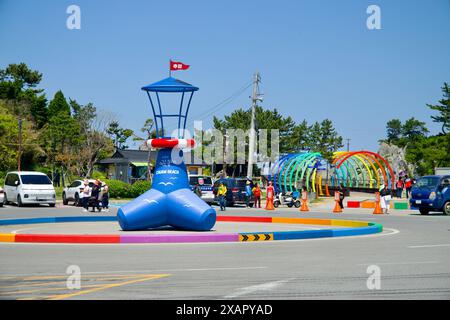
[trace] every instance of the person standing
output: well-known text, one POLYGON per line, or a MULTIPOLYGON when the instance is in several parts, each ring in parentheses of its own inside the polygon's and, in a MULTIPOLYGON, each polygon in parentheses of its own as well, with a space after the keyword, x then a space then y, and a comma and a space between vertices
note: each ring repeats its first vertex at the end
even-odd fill
POLYGON ((109 212, 109 187, 106 183, 103 187, 102 202, 102 208, 105 212, 109 212))
POLYGON ((97 179, 94 183, 94 185, 93 185, 90 198, 89 197, 90 206, 92 206, 92 212, 95 212, 95 207, 100 213, 101 209, 99 204, 100 188, 100 181, 97 179))
POLYGON ((81 193, 81 201, 83 208, 83 212, 88 212, 88 209, 89 199, 91 191, 89 186, 89 182, 86 178, 83 183, 84 186, 81 193))
POLYGON ((403 193, 404 184, 401 176, 399 176, 399 177, 396 184, 396 197, 398 198, 402 198, 402 191, 403 193))
POLYGON ((411 194, 412 184, 412 179, 410 179, 406 174, 405 179, 405 186, 406 194, 406 198, 409 199, 409 195, 411 194))
MULTIPOLYGON (((275 195, 275 190, 272 184, 272 181, 269 181, 267 186, 266 189, 266 208, 269 201, 273 203, 275 195)), ((280 192, 280 197, 281 197, 281 193, 280 192)), ((280 198, 280 203, 281 201, 281 199, 280 198)))
POLYGON ((389 214, 388 210, 389 210, 391 198, 391 194, 389 189, 388 188, 388 184, 386 183, 380 187, 380 205, 384 214, 389 214))
POLYGON ((54 173, 53 178, 54 176, 53 183, 54 187, 60 187, 60 177, 59 170, 55 170, 54 173))
POLYGON ((261 208, 261 190, 258 184, 259 183, 255 183, 255 185, 253 189, 252 190, 254 198, 254 207, 257 208, 261 208))
POLYGON ((227 189, 225 185, 221 182, 218 188, 217 194, 219 198, 219 203, 221 212, 226 210, 226 199, 227 189))
POLYGON ((343 185, 344 184, 340 184, 338 191, 339 191, 339 204, 342 210, 343 208, 344 210, 343 200, 345 199, 345 195, 346 191, 343 185))
POLYGON ((248 181, 247 179, 245 188, 246 204, 246 208, 249 209, 250 207, 250 199, 251 201, 252 192, 251 183, 249 179, 248 181))
POLYGON ((201 198, 202 192, 198 183, 194 186, 194 190, 193 190, 196 195, 200 198, 201 198))

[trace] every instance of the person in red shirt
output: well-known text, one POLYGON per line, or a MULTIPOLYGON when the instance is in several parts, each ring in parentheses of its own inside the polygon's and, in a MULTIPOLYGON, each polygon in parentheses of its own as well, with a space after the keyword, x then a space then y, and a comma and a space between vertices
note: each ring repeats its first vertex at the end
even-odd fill
POLYGON ((397 198, 402 198, 402 194, 404 186, 404 183, 402 177, 399 176, 399 177, 396 183, 396 194, 397 198))
POLYGON ((255 185, 253 189, 252 190, 254 197, 254 207, 257 208, 261 208, 261 190, 258 184, 256 182, 255 185))
POLYGON ((406 174, 405 179, 405 184, 406 194, 406 198, 409 198, 410 192, 411 194, 412 184, 412 179, 410 179, 406 174))

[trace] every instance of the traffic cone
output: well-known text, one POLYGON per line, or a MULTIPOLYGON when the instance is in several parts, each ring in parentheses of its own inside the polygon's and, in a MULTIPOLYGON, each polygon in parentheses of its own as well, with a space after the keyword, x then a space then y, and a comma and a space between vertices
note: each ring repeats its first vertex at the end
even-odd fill
POLYGON ((326 197, 331 197, 331 196, 329 192, 328 186, 327 183, 325 188, 326 190, 326 197))
POLYGON ((300 211, 305 212, 309 211, 309 209, 307 205, 307 200, 302 199, 302 204, 300 210, 300 211))
POLYGON ((335 206, 333 210, 333 213, 341 213, 343 212, 341 207, 340 206, 339 202, 340 200, 340 193, 341 192, 337 191, 335 193, 335 206))
POLYGON ((304 212, 309 211, 309 209, 307 205, 307 203, 308 195, 306 191, 302 191, 302 196, 301 200, 302 204, 300 210, 300 211, 304 212))
POLYGON ((274 202, 274 189, 270 182, 268 188, 267 186, 266 195, 266 205, 265 210, 275 210, 273 200, 274 202))
POLYGON ((376 192, 375 203, 375 207, 373 213, 374 214, 383 214, 383 213, 380 203, 380 193, 378 192, 376 192))
POLYGON ((275 210, 273 203, 273 198, 267 198, 266 201, 266 205, 265 210, 275 210))

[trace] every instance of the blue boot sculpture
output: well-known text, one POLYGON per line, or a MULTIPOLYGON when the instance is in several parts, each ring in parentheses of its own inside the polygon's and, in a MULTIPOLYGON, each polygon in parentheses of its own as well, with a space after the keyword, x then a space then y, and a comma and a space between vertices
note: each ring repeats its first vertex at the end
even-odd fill
POLYGON ((119 208, 117 215, 120 226, 125 231, 138 230, 142 230, 164 226, 172 226, 178 229, 187 230, 204 231, 208 231, 215 225, 216 219, 216 211, 195 194, 191 191, 188 180, 187 170, 182 157, 182 151, 178 146, 178 139, 155 139, 149 141, 149 145, 166 145, 177 143, 177 146, 172 148, 164 147, 158 151, 157 159, 155 168, 152 188, 148 191, 129 203, 119 208))

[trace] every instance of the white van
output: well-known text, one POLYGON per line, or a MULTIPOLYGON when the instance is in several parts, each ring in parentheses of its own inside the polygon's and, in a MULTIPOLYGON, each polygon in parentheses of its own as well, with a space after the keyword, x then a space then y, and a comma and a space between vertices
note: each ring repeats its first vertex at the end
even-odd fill
POLYGON ((5 178, 4 193, 4 203, 6 204, 11 202, 16 203, 19 207, 25 204, 47 204, 51 207, 54 207, 56 203, 56 194, 51 180, 44 173, 29 171, 22 171, 9 172, 5 178))

